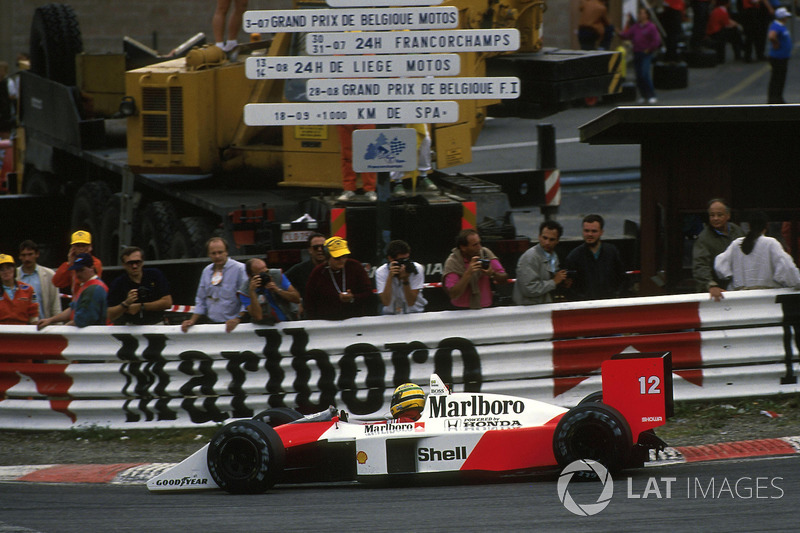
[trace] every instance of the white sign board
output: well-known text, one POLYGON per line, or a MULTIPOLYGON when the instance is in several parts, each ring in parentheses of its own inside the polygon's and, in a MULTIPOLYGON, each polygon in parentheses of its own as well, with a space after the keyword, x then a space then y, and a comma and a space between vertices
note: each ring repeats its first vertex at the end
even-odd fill
POLYGON ((469 99, 514 99, 519 96, 520 80, 515 77, 484 78, 480 77, 456 77, 452 78, 428 78, 382 79, 367 80, 363 79, 312 79, 308 81, 306 95, 310 101, 359 101, 388 100, 395 101, 423 99, 428 100, 469 99))
POLYGON ((392 30, 414 30, 456 28, 458 24, 458 10, 454 5, 443 7, 422 7, 398 8, 389 10, 363 9, 316 9, 284 10, 262 10, 246 11, 243 17, 243 30, 248 33, 331 31, 392 30))
POLYGON ((376 172, 411 171, 417 168, 417 154, 416 131, 411 128, 396 128, 394 129, 380 129, 354 130, 352 136, 352 162, 353 170, 357 172, 376 172))
POLYGON ((453 100, 440 102, 402 102, 316 103, 254 103, 244 105, 244 123, 249 126, 293 125, 364 124, 450 123, 459 121, 459 104, 453 100))
POLYGON ((347 7, 385 7, 408 6, 424 6, 437 5, 441 4, 444 0, 326 0, 327 5, 338 8, 347 7))
POLYGON ((356 78, 361 77, 378 78, 444 75, 457 75, 460 71, 460 57, 456 54, 410 54, 398 56, 294 57, 248 57, 246 61, 246 76, 250 79, 290 79, 313 78, 356 78))
POLYGON ((518 29, 479 29, 477 30, 380 32, 340 33, 310 33, 306 39, 306 52, 311 55, 375 54, 461 52, 516 51, 520 45, 520 36, 518 29))

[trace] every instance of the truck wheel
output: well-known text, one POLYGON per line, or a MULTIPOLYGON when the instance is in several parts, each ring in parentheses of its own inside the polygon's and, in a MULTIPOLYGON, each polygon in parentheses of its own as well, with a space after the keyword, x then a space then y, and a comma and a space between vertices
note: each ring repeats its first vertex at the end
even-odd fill
POLYGON ((173 240, 177 232, 178 224, 178 217, 172 204, 167 201, 155 201, 147 205, 141 217, 141 227, 140 231, 142 246, 145 252, 145 257, 154 260, 168 259, 173 240))
POLYGON ((185 229, 191 244, 191 257, 206 257, 205 246, 207 241, 213 234, 214 226, 208 218, 196 216, 185 217, 180 220, 185 229))
POLYGON ((119 228, 120 208, 120 197, 116 194, 110 197, 102 212, 100 226, 99 246, 95 248, 98 256, 105 265, 114 265, 118 263, 118 254, 120 250, 119 228))
POLYGON ((278 407, 265 410, 255 415, 252 419, 263 422, 274 428, 303 418, 303 415, 299 412, 293 409, 284 407, 278 407))
POLYGON ((101 181, 94 181, 85 184, 78 189, 74 199, 71 216, 71 227, 73 231, 81 229, 88 231, 96 238, 93 246, 99 247, 100 243, 99 232, 101 227, 102 211, 108 200, 111 195, 111 191, 107 184, 101 181))
POLYGON ((238 420, 228 424, 218 431, 210 442, 207 454, 207 466, 212 477, 219 487, 231 493, 242 494, 251 494, 262 493, 275 484, 281 473, 285 462, 285 450, 280 438, 270 426, 263 422, 255 420, 238 420))
MULTIPOLYGON (((555 429, 553 440, 553 451, 559 466, 563 468, 574 461, 582 459, 594 460, 602 464, 612 473, 619 471, 628 463, 633 444, 630 429, 624 418, 617 410, 602 403, 592 402, 577 406, 566 413, 561 419, 555 429)), ((597 477, 593 472, 579 472, 582 477, 597 477)))
POLYGON ((205 244, 212 232, 211 225, 205 218, 197 217, 184 217, 179 220, 169 253, 169 257, 173 259, 201 257, 205 256, 205 244))
POLYGON ((76 56, 83 51, 80 29, 77 18, 72 8, 65 4, 52 3, 36 8, 32 21, 30 37, 30 68, 31 72, 65 85, 76 85, 76 56))

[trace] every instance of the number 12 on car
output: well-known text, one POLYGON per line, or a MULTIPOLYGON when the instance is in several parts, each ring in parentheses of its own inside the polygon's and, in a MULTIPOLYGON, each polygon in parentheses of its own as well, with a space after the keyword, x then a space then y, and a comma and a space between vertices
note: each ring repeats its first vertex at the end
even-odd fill
POLYGON ((634 433, 662 425, 665 419, 673 414, 671 352, 666 352, 654 353, 618 354, 602 363, 603 389, 603 403, 616 406, 629 422, 634 433))

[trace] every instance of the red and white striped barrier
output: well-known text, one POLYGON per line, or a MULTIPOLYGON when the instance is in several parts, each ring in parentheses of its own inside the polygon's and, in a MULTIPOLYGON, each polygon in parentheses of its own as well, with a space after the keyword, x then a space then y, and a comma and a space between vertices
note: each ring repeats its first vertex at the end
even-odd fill
MULTIPOLYGON (((616 352, 672 351, 675 392, 677 400, 772 394, 800 391, 796 383, 781 384, 787 369, 785 364, 783 312, 775 297, 794 294, 787 290, 728 292, 723 302, 713 302, 704 294, 567 303, 351 319, 342 322, 310 321, 282 323, 272 327, 243 324, 227 335, 223 325, 195 326, 186 334, 177 326, 95 326, 81 329, 54 325, 38 333, 33 326, 0 326, 0 428, 65 428, 86 425, 132 428, 210 425, 282 404, 309 412, 335 405, 363 418, 380 418, 386 413, 394 385, 412 380, 423 384, 434 370, 458 389, 511 394, 572 406, 586 395, 600 389, 600 364, 616 352)), ((800 374, 796 360, 790 368, 794 375, 800 374)))

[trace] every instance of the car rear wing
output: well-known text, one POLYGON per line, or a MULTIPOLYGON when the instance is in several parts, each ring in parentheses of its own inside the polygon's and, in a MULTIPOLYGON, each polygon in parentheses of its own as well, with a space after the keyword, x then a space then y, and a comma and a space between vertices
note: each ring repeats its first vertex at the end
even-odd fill
POLYGON ((603 362, 601 367, 602 377, 603 403, 617 409, 626 419, 631 429, 633 441, 636 442, 641 432, 664 425, 667 418, 674 415, 674 409, 671 352, 645 353, 618 354, 603 362))

